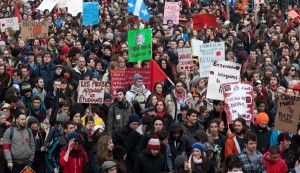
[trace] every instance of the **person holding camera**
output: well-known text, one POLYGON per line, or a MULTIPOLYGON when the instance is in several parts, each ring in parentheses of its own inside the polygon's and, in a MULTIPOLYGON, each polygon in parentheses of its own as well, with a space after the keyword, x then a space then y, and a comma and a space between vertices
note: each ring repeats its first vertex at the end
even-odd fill
POLYGON ((68 145, 63 148, 60 154, 60 158, 59 163, 60 165, 63 169, 63 173, 75 173, 73 172, 79 173, 83 173, 83 167, 86 163, 88 160, 87 154, 86 153, 82 145, 82 141, 80 136, 77 132, 73 132, 69 134, 67 139, 68 143, 68 145))

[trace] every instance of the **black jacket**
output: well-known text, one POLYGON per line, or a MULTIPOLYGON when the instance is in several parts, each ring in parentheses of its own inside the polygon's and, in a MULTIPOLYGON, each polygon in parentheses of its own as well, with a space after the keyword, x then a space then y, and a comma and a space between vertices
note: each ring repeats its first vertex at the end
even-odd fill
POLYGON ((255 126, 251 126, 250 131, 256 134, 257 138, 257 150, 263 154, 268 151, 268 149, 270 145, 270 143, 271 131, 267 129, 260 129, 259 127, 255 126))
POLYGON ((128 149, 128 139, 131 132, 133 132, 133 130, 128 126, 130 125, 125 125, 127 126, 123 127, 115 132, 114 132, 112 136, 112 140, 115 146, 116 145, 121 145, 125 148, 128 149))
POLYGON ((140 153, 136 159, 134 167, 134 172, 137 173, 158 173, 167 172, 167 167, 166 163, 165 158, 161 153, 159 153, 155 156, 152 155, 149 149, 145 149, 142 153, 140 153))

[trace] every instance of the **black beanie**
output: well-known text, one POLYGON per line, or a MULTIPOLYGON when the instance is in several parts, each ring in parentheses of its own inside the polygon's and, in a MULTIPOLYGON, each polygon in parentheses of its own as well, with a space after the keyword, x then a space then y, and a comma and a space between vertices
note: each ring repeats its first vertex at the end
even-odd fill
POLYGON ((71 109, 70 110, 70 120, 73 121, 73 117, 78 113, 80 114, 80 112, 77 108, 73 108, 71 109))
POLYGON ((120 145, 118 145, 114 147, 113 150, 113 159, 119 160, 117 159, 123 159, 125 155, 126 153, 127 155, 127 150, 122 146, 120 145))

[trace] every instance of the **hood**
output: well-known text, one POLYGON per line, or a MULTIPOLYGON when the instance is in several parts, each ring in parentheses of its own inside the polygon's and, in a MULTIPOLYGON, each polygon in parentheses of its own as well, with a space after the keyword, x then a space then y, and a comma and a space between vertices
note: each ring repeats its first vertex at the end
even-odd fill
POLYGON ((234 38, 233 43, 234 46, 236 46, 236 44, 240 43, 244 43, 238 38, 234 38))
POLYGON ((33 123, 37 123, 39 127, 39 125, 40 125, 38 120, 34 117, 32 116, 28 116, 26 119, 26 127, 31 128, 29 126, 33 123))
POLYGON ((177 123, 175 123, 171 125, 169 129, 170 129, 170 133, 171 133, 170 137, 173 138, 172 132, 173 133, 175 131, 179 130, 180 132, 180 137, 177 139, 181 139, 179 138, 181 137, 183 133, 183 129, 181 125, 177 123))

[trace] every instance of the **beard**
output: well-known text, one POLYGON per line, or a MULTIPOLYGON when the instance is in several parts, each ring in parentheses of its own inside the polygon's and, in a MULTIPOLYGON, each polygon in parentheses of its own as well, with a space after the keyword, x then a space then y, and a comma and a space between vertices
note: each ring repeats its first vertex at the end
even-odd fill
POLYGON ((245 133, 245 129, 243 129, 240 131, 235 130, 235 133, 238 135, 244 134, 245 133))

